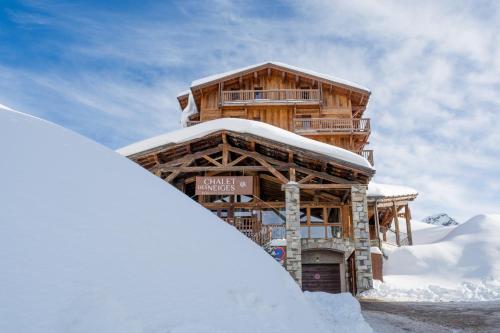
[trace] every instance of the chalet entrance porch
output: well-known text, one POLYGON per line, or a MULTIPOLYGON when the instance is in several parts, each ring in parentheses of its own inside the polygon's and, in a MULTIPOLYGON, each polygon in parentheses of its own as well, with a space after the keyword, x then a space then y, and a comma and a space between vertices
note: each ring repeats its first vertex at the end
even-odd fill
MULTIPOLYGON (((356 253, 355 262, 358 289, 362 291, 372 287, 368 222, 368 210, 366 202, 366 186, 374 172, 366 160, 353 153, 320 142, 309 140, 286 131, 256 122, 224 119, 198 125, 178 132, 186 132, 186 141, 179 140, 184 134, 175 134, 177 143, 169 143, 136 153, 129 157, 169 183, 237 229, 246 236, 265 248, 274 247, 273 240, 279 240, 279 249, 270 249, 276 253, 285 254, 282 263, 298 284, 302 286, 302 243, 307 240, 323 242, 332 249, 341 246, 356 253), (220 121, 226 127, 234 123, 240 131, 242 126, 250 126, 250 130, 259 134, 217 129, 220 121), (200 131, 200 135, 192 134, 200 131), (289 141, 297 146, 290 145, 289 141)), ((338 261, 340 272, 345 263, 338 261)), ((346 279, 341 273, 341 281, 346 279)))

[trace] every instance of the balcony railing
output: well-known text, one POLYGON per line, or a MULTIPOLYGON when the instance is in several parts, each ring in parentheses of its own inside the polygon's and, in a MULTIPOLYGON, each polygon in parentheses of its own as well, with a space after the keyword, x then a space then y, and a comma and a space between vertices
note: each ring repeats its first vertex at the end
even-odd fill
POLYGON ((361 156, 362 156, 368 160, 373 167, 374 163, 373 150, 362 150, 360 151, 356 151, 355 153, 361 156))
POLYGON ((296 118, 294 121, 294 129, 296 133, 319 134, 337 132, 364 133, 370 133, 370 119, 366 118, 359 119, 343 118, 296 118))
POLYGON ((286 239, 285 224, 263 224, 255 217, 235 217, 233 218, 223 218, 224 221, 233 226, 242 233, 246 236, 251 239, 258 244, 262 246, 268 244, 271 240, 276 239, 286 239))
POLYGON ((274 90, 248 90, 226 91, 222 91, 221 100, 222 105, 254 104, 318 104, 320 101, 320 93, 319 89, 276 89, 274 90))

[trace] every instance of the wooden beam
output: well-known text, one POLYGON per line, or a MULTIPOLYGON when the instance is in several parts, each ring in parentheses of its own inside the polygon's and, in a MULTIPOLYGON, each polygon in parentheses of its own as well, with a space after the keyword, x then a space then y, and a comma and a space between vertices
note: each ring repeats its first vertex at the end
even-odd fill
POLYGON ((213 164, 213 165, 218 166, 223 166, 223 165, 215 160, 209 156, 207 155, 203 155, 202 157, 206 160, 213 164))
POLYGON ((409 204, 405 205, 405 215, 407 232, 408 242, 409 245, 413 245, 412 237, 411 220, 411 215, 409 205, 407 205, 409 204))
POLYGON ((179 171, 179 173, 183 173, 198 172, 207 171, 228 172, 232 172, 255 171, 269 171, 267 167, 261 166, 230 166, 232 167, 224 166, 220 167, 214 166, 192 166, 190 167, 176 167, 160 168, 164 172, 170 172, 179 171))
POLYGON ((393 220, 395 224, 396 240, 396 242, 397 246, 401 246, 400 232, 398 216, 398 211, 396 207, 396 205, 394 202, 393 206, 392 211, 393 209, 393 220))
POLYGON ((289 171, 289 175, 290 181, 295 182, 296 180, 296 175, 295 168, 290 168, 289 171))
POLYGON ((186 155, 183 157, 174 161, 157 165, 151 168, 150 171, 154 173, 158 170, 163 170, 164 168, 168 168, 176 166, 181 165, 187 161, 190 161, 195 160, 201 158, 205 155, 210 155, 221 151, 223 147, 219 146, 213 148, 198 152, 186 155))
POLYGON ((225 143, 222 148, 222 163, 224 166, 228 165, 229 153, 227 149, 227 145, 225 143))
POLYGON ((317 177, 315 176, 317 175, 311 174, 308 175, 300 180, 301 181, 298 181, 299 184, 303 184, 308 182, 317 177))
MULTIPOLYGON (((171 183, 181 172, 182 171, 174 170, 173 170, 171 174, 165 179, 165 181, 171 183)), ((181 167, 178 168, 184 167, 188 167, 187 166, 194 161, 194 159, 190 160, 189 160, 183 163, 181 167)))
POLYGON ((237 164, 242 161, 248 157, 248 155, 243 155, 239 157, 230 163, 226 165, 230 166, 233 166, 237 164))
MULTIPOLYGON (((228 146, 228 150, 234 152, 238 153, 242 155, 247 155, 252 158, 267 169, 267 170, 279 179, 285 184, 289 182, 289 180, 274 167, 266 161, 270 158, 267 158, 267 157, 254 152, 250 152, 237 148, 230 146, 228 146)), ((278 164, 279 164, 283 165, 284 163, 280 161, 274 161, 278 164)))
POLYGON ((351 185, 341 184, 299 184, 299 188, 302 189, 312 189, 316 190, 329 189, 351 189, 351 185))

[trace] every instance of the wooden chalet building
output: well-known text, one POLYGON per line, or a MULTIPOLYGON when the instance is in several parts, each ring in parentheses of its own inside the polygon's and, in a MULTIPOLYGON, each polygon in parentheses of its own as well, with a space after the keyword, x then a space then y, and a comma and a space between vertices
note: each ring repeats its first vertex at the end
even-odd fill
MULTIPOLYGON (((385 193, 379 190, 367 195, 367 187, 375 172, 373 165, 373 151, 365 149, 370 133, 370 120, 363 117, 370 95, 369 90, 354 83, 280 63, 268 62, 197 80, 193 82, 188 92, 179 94, 178 100, 182 109, 182 129, 124 147, 119 152, 179 189, 260 245, 281 262, 304 290, 334 292, 349 291, 356 293, 372 288, 373 276, 382 280, 380 252, 370 250, 372 246, 381 247, 380 234, 386 235, 393 223, 398 228, 402 209, 406 209, 408 237, 402 237, 411 241, 408 202, 416 198, 416 193, 406 196, 400 192, 385 193), (372 257, 376 263, 375 272, 372 271, 372 257)), ((402 245, 400 233, 397 242, 402 245)))

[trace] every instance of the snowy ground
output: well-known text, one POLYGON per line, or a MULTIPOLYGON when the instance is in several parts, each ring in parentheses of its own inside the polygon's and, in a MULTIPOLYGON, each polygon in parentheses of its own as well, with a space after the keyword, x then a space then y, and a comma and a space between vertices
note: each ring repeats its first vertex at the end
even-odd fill
POLYGON ((384 262, 384 283, 375 283, 375 289, 362 294, 364 297, 398 301, 483 301, 500 300, 500 223, 500 215, 479 215, 457 226, 449 227, 425 225, 415 222, 411 224, 415 227, 415 246, 396 247, 384 246, 384 253, 389 257, 384 262))
POLYGON ((500 332, 500 302, 465 302, 457 303, 391 302, 362 301, 363 315, 365 319, 371 326, 375 332, 384 333, 392 333, 413 332, 418 333, 463 332, 500 332))

